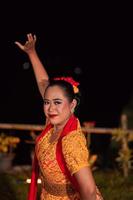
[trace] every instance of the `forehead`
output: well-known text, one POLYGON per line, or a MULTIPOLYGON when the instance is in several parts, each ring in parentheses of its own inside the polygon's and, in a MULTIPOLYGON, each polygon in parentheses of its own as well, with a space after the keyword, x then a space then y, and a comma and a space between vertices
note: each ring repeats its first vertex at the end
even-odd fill
POLYGON ((59 86, 49 86, 46 91, 44 97, 45 98, 66 98, 65 93, 63 89, 64 88, 62 88, 59 86))

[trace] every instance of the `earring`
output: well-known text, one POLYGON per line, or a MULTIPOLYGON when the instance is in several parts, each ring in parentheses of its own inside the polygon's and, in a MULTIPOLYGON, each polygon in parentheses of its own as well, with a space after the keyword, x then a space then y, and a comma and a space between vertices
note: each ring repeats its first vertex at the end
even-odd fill
POLYGON ((74 113, 75 109, 73 107, 71 110, 72 115, 74 113))

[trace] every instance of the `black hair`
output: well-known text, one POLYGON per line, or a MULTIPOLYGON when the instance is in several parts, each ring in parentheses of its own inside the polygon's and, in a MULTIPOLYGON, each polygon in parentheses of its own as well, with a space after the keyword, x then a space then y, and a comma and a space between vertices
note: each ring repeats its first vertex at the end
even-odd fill
POLYGON ((69 82, 62 80, 57 80, 51 79, 48 86, 47 87, 44 94, 44 96, 48 88, 54 86, 58 86, 63 89, 64 92, 66 97, 68 98, 69 102, 72 102, 74 98, 75 99, 77 100, 77 104, 76 108, 78 106, 80 102, 80 97, 79 99, 80 94, 79 92, 75 94, 74 91, 73 87, 69 82))

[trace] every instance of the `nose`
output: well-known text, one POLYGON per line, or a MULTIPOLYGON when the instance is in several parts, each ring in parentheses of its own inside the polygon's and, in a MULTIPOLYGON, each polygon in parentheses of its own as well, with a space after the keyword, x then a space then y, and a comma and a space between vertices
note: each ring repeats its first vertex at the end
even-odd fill
POLYGON ((52 112, 53 111, 55 107, 53 103, 50 103, 49 106, 48 110, 50 111, 48 112, 52 112))

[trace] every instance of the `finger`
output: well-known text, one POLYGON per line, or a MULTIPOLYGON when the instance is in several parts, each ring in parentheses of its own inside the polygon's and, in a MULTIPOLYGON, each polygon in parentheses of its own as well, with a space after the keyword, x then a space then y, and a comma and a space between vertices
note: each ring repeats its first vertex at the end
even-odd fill
POLYGON ((36 43, 37 38, 35 34, 33 37, 33 38, 36 43))
POLYGON ((15 41, 15 43, 19 48, 23 50, 24 48, 24 46, 19 42, 15 41))
POLYGON ((33 37, 31 33, 30 33, 27 35, 28 39, 29 42, 33 41, 33 37))

